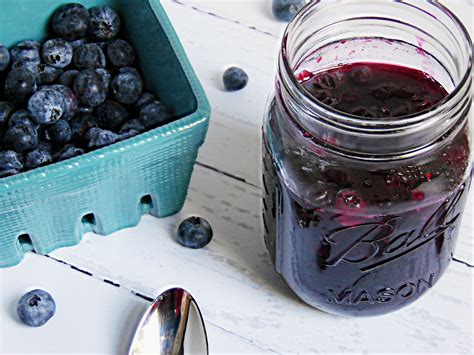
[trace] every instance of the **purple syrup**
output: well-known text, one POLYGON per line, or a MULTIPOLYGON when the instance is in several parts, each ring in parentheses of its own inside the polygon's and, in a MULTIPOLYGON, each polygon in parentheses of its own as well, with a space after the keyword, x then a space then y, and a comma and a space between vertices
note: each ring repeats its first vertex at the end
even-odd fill
POLYGON ((445 98, 448 94, 444 87, 423 71, 397 65, 378 63, 355 63, 343 65, 317 74, 306 72, 299 73, 299 78, 306 90, 314 97, 325 104, 345 113, 370 118, 382 118, 399 117, 421 112, 435 105, 445 98))
MULTIPOLYGON (((437 282, 446 269, 451 258, 470 181, 466 181, 466 174, 469 164, 469 142, 467 128, 460 130, 450 144, 428 157, 403 161, 390 165, 347 162, 322 150, 309 151, 297 146, 285 146, 285 152, 277 152, 280 160, 275 164, 265 141, 263 169, 265 242, 278 271, 299 297, 315 307, 336 314, 356 316, 369 316, 382 314, 402 308, 416 300, 437 282)), ((316 75, 303 72, 299 78, 306 90, 320 100, 343 112, 374 118, 387 118, 412 114, 428 109, 447 97, 447 91, 429 75, 414 69, 385 64, 359 63, 342 66, 316 75)), ((276 130, 277 122, 285 122, 281 112, 275 105, 270 113, 269 125, 276 130)))

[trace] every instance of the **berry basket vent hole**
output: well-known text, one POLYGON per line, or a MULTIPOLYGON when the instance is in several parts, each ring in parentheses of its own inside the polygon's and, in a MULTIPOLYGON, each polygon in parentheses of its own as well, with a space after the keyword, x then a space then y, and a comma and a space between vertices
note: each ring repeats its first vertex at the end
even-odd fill
POLYGON ((19 248, 23 253, 30 252, 34 251, 33 243, 29 234, 23 234, 19 236, 17 240, 19 248))
POLYGON ((141 210, 143 214, 148 214, 152 210, 154 205, 153 203, 153 199, 151 195, 144 195, 140 200, 140 204, 141 210))
POLYGON ((96 225, 96 218, 94 214, 92 213, 88 213, 83 216, 81 220, 82 226, 85 232, 93 232, 96 225))

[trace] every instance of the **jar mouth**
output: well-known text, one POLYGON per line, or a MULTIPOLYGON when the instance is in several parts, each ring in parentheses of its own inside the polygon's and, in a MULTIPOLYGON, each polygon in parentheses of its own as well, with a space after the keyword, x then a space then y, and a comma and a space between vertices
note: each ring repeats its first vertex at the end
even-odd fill
MULTIPOLYGON (((298 88, 305 101, 310 102, 318 106, 320 112, 338 122, 338 126, 345 126, 350 129, 361 129, 366 133, 377 132, 377 128, 381 129, 391 127, 405 127, 418 124, 433 116, 433 112, 439 112, 448 110, 451 102, 457 99, 462 91, 471 80, 473 55, 472 51, 473 43, 467 28, 453 12, 443 5, 437 2, 430 2, 431 5, 441 10, 458 26, 468 45, 471 50, 468 54, 468 64, 458 83, 455 86, 441 101, 430 107, 418 112, 402 116, 392 117, 388 121, 386 117, 366 119, 368 118, 356 115, 347 112, 341 111, 319 100, 306 90, 302 84, 295 76, 294 69, 290 63, 288 54, 289 48, 288 38, 290 33, 293 29, 294 24, 306 16, 313 6, 315 6, 322 1, 317 0, 308 4, 292 21, 287 27, 284 34, 282 45, 282 54, 281 58, 284 68, 287 73, 291 73, 288 77, 292 85, 298 88)), ((362 17, 356 19, 374 19, 374 17, 362 17)), ((387 40, 390 38, 373 37, 369 37, 387 40)), ((351 37, 345 40, 350 41, 351 37)))

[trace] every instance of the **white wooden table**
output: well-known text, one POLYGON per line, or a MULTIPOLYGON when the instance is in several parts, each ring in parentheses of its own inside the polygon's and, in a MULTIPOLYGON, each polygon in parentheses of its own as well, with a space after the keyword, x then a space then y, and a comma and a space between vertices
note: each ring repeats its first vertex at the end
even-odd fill
MULTIPOLYGON (((410 307, 383 317, 364 319, 347 319, 331 316, 308 307, 293 295, 275 272, 263 244, 260 214, 260 127, 267 96, 272 89, 275 60, 284 24, 272 19, 269 0, 163 0, 164 5, 177 29, 213 106, 213 116, 206 144, 201 150, 185 208, 179 215, 161 220, 145 216, 139 226, 108 237, 87 234, 80 246, 59 250, 48 257, 31 254, 17 267, 0 271, 0 353, 59 353, 124 354, 132 329, 144 308, 165 286, 182 285, 193 293, 201 305, 208 329, 211 353, 251 353, 278 352, 329 353, 355 352, 360 353, 473 353, 473 234, 466 222, 473 219, 474 202, 471 196, 455 258, 443 279, 426 296, 410 307), (15 306, 19 297, 34 286, 51 291, 57 302, 57 314, 44 328, 34 329, 23 326, 16 319, 15 306), (182 248, 172 239, 178 222, 189 214, 199 214, 209 219, 215 230, 215 238, 207 249, 196 251, 182 248), (220 82, 221 71, 230 64, 238 64, 248 71, 252 82, 244 91, 230 94, 223 91, 220 82)), ((446 0, 447 4, 472 28, 472 0, 446 0)))

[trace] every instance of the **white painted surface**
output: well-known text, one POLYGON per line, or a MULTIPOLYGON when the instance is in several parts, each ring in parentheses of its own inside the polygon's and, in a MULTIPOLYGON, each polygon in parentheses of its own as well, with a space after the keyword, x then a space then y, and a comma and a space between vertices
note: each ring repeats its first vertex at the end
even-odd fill
MULTIPOLYGON (((153 298, 164 286, 179 284, 189 289, 200 303, 208 328, 212 353, 299 352, 364 352, 376 354, 386 352, 473 353, 473 269, 459 263, 453 263, 444 277, 426 296, 412 306, 388 316, 366 319, 345 319, 331 316, 309 308, 296 299, 274 271, 263 245, 260 217, 260 124, 264 110, 266 98, 272 87, 275 58, 283 25, 271 18, 269 0, 182 0, 181 4, 168 0, 163 2, 185 46, 213 106, 213 115, 208 139, 199 156, 200 162, 220 171, 245 179, 246 183, 197 165, 186 207, 180 215, 161 220, 145 216, 137 228, 121 231, 110 237, 87 235, 78 247, 65 249, 53 253, 53 257, 92 273, 94 277, 88 276, 52 259, 30 254, 19 267, 0 271, 0 353, 90 353, 123 354, 133 326, 148 302, 131 294, 130 289, 153 298), (29 329, 19 324, 14 313, 14 303, 22 293, 38 286, 51 291, 58 303, 58 314, 42 329, 29 329), (215 230, 215 240, 204 250, 196 251, 184 249, 175 243, 172 238, 178 222, 188 214, 200 214, 209 219, 215 230), (229 94, 222 91, 219 78, 223 69, 230 64, 240 64, 250 73, 250 86, 241 92, 229 94), (104 283, 103 278, 121 284, 120 288, 104 283)), ((461 261, 473 263, 472 223, 474 203, 472 193, 456 254, 461 261)), ((446 1, 472 27, 472 8, 465 0, 446 1)))

